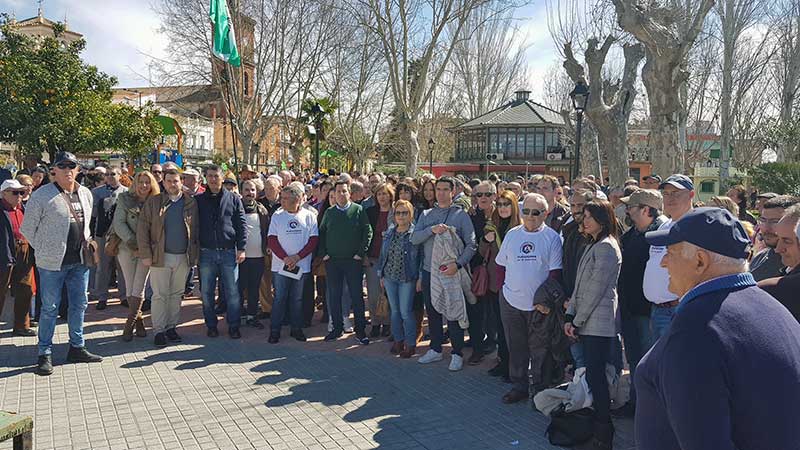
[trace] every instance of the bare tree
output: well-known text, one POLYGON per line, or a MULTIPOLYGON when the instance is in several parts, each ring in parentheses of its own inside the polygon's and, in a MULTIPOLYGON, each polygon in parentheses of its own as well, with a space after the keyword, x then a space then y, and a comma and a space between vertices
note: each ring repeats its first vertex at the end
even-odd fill
MULTIPOLYGON (((779 88, 779 93, 780 102, 777 106, 779 110, 778 122, 780 126, 791 127, 795 119, 795 113, 798 89, 800 89, 800 0, 779 0, 772 5, 771 14, 771 23, 777 48, 773 64, 774 78, 779 88)), ((778 161, 788 161, 797 148, 797 143, 791 142, 780 142, 777 149, 778 161)))
POLYGON ((685 60, 703 26, 706 15, 714 4, 714 0, 698 0, 696 7, 691 0, 686 7, 680 7, 671 1, 666 7, 654 2, 644 5, 635 0, 612 0, 616 10, 618 22, 622 29, 630 33, 645 46, 646 62, 642 71, 643 80, 648 93, 650 108, 651 134, 650 138, 651 154, 654 170, 658 173, 676 173, 684 171, 684 157, 680 139, 679 123, 684 106, 681 96, 676 94, 683 90, 688 74, 685 69, 685 60))
MULTIPOLYGON (((738 90, 738 95, 744 95, 753 84, 734 83, 735 74, 733 69, 736 62, 747 64, 747 62, 737 58, 742 41, 745 32, 758 22, 760 12, 763 8, 759 0, 722 0, 714 7, 719 18, 722 44, 722 83, 720 112, 721 132, 720 146, 721 150, 720 161, 720 179, 722 183, 726 182, 729 176, 730 156, 729 150, 731 146, 733 127, 733 106, 734 90, 738 90)), ((760 61, 759 66, 755 67, 748 65, 749 72, 758 67, 766 67, 765 61, 760 61)), ((761 59, 757 57, 757 61, 761 59)))
POLYGON ((234 0, 229 3, 235 30, 240 37, 238 44, 243 63, 241 68, 234 68, 229 65, 211 61, 211 27, 208 21, 208 2, 204 0, 172 0, 158 3, 154 7, 162 22, 162 30, 169 38, 170 61, 155 61, 154 67, 165 84, 178 85, 212 85, 205 94, 205 101, 222 101, 225 111, 220 111, 220 120, 226 120, 225 114, 230 114, 235 132, 241 145, 242 161, 254 163, 256 154, 252 151, 273 124, 285 119, 287 111, 294 115, 307 94, 316 74, 317 63, 327 50, 327 39, 334 29, 333 22, 336 17, 331 0, 234 0), (252 29, 251 38, 240 38, 249 34, 244 31, 252 29))
POLYGON ((366 27, 379 39, 388 70, 390 84, 395 103, 396 119, 406 145, 406 169, 409 174, 416 173, 420 148, 419 142, 420 122, 425 107, 430 100, 446 69, 451 60, 458 42, 471 36, 475 25, 470 19, 477 9, 495 0, 358 0, 353 3, 355 15, 361 18, 362 25, 366 27), (369 20, 372 15, 378 20, 369 20))
POLYGON ((524 86, 527 81, 527 74, 524 55, 526 47, 511 10, 503 12, 504 8, 496 4, 487 4, 478 8, 470 17, 466 26, 462 30, 466 37, 456 42, 453 54, 453 80, 465 99, 468 117, 477 117, 495 108, 510 98, 514 91, 524 86), (471 30, 475 30, 471 37, 467 35, 471 30))

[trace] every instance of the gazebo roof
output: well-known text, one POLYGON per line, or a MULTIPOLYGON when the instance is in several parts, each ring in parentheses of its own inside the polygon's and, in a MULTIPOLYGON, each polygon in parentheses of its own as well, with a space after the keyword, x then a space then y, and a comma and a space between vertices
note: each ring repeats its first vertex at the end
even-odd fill
POLYGON ((529 91, 518 91, 516 100, 510 102, 496 109, 468 121, 456 127, 455 130, 461 130, 471 128, 491 126, 516 126, 549 125, 564 126, 565 124, 563 119, 559 113, 545 106, 528 99, 529 91))

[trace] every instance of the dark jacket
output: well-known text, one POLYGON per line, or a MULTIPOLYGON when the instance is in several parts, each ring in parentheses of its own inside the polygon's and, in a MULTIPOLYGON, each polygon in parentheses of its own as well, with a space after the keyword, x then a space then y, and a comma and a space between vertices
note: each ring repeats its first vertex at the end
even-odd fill
POLYGON ((548 215, 545 220, 545 224, 557 232, 560 232, 565 222, 569 219, 570 215, 569 209, 561 204, 556 202, 554 207, 552 211, 548 215))
MULTIPOLYGON (((485 229, 488 219, 485 215, 484 211, 476 207, 474 211, 470 216, 475 232, 475 239, 479 246, 484 242, 485 229)), ((475 254, 470 262, 470 267, 474 269, 476 267, 484 263, 484 257, 480 251, 476 251, 475 254)))
POLYGON ((201 249, 229 249, 244 250, 246 241, 246 231, 243 204, 238 196, 223 188, 220 192, 219 209, 216 208, 216 202, 210 190, 206 190, 203 194, 193 197, 197 200, 199 221, 199 240, 201 249))
POLYGON ((5 268, 11 265, 15 264, 16 245, 12 227, 7 215, 0 205, 0 267, 5 268))
MULTIPOLYGON (((403 249, 405 274, 408 281, 417 280, 419 277, 421 269, 421 258, 419 250, 419 246, 411 244, 410 237, 414 230, 414 226, 412 223, 403 242, 403 249)), ((377 273, 379 278, 383 276, 383 270, 387 262, 389 244, 396 233, 396 226, 391 226, 384 234, 379 258, 377 268, 377 273)))
POLYGON ((777 450, 800 450, 800 429, 798 425, 797 406, 800 400, 800 324, 775 299, 758 287, 749 272, 717 278, 699 285, 684 295, 668 330, 640 362, 635 372, 636 397, 635 438, 638 448, 650 450, 777 450))
POLYGON ((622 255, 622 262, 618 284, 619 307, 623 314, 635 316, 650 316, 651 304, 644 295, 643 284, 645 268, 649 258, 650 246, 644 236, 646 232, 657 230, 667 219, 659 215, 644 232, 640 232, 635 227, 631 227, 627 232, 623 234, 620 240, 622 255))
POLYGON ((533 301, 534 305, 542 304, 550 309, 550 313, 545 315, 534 309, 534 329, 538 340, 546 346, 556 361, 566 361, 570 357, 569 352, 570 342, 563 330, 565 319, 564 303, 567 298, 562 285, 554 278, 548 277, 535 292, 533 301))
POLYGON ((775 298, 788 309, 791 314, 800 322, 800 266, 797 266, 790 272, 784 276, 780 277, 769 278, 758 282, 758 286, 764 290, 775 298))
POLYGON ((590 242, 589 238, 579 232, 579 225, 575 220, 562 226, 563 245, 562 272, 562 281, 568 298, 571 298, 573 293, 577 276, 577 268, 584 251, 590 242))

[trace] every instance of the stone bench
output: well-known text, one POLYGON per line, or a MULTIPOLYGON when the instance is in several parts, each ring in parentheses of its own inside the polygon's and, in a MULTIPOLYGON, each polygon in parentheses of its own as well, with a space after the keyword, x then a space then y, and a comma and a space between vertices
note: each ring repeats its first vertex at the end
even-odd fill
POLYGON ((13 450, 32 450, 32 440, 33 420, 30 416, 25 416, 10 412, 0 411, 0 442, 8 440, 13 438, 13 450))

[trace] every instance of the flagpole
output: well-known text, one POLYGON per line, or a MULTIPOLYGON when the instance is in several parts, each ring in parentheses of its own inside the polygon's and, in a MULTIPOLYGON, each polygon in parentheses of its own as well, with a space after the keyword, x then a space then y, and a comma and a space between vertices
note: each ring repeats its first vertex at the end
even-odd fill
POLYGON ((228 117, 231 129, 231 134, 233 146, 234 170, 234 174, 236 178, 238 184, 239 178, 239 174, 237 150, 236 139, 236 134, 233 121, 233 106, 231 102, 230 78, 227 73, 227 70, 224 70, 225 74, 223 83, 225 87, 225 91, 227 92, 228 113, 228 117))

